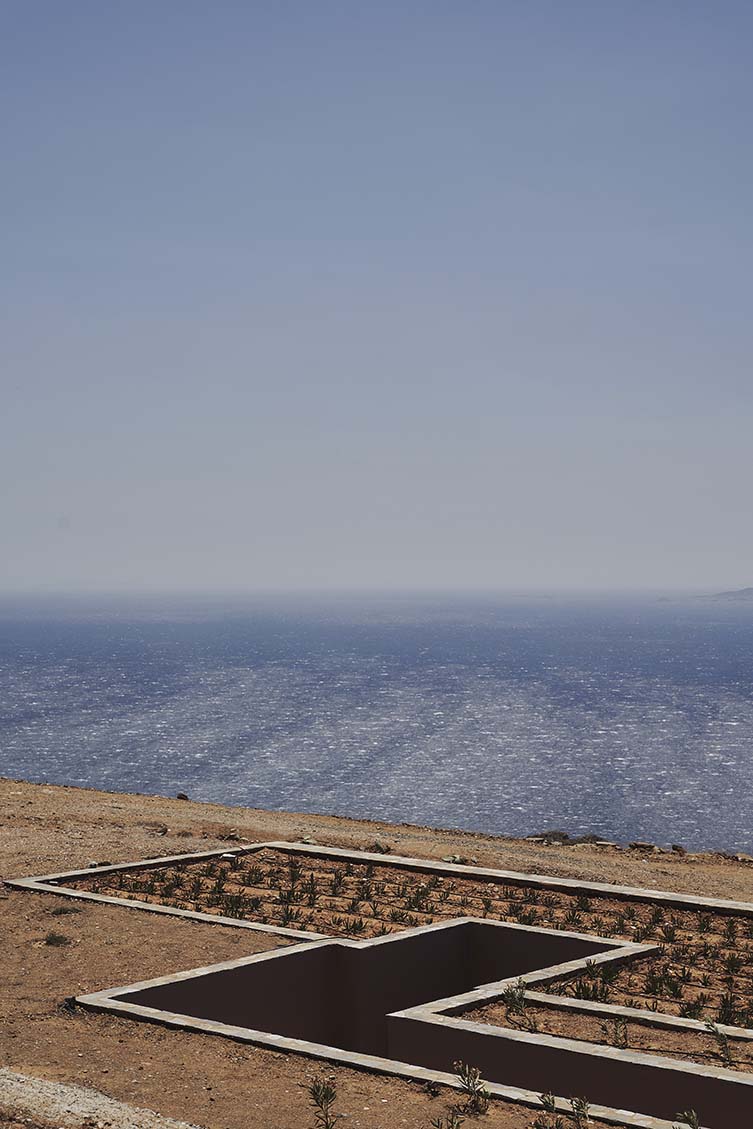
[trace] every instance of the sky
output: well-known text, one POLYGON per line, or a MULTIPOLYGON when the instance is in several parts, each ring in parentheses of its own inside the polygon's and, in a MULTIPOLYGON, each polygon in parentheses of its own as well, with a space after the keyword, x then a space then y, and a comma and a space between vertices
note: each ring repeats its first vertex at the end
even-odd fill
POLYGON ((7 591, 230 590, 269 588, 730 588, 753 584, 752 174, 753 6, 726 0, 457 0, 267 0, 132 0, 126 5, 83 0, 1 0, 0 5, 0 540, 0 588, 7 591))

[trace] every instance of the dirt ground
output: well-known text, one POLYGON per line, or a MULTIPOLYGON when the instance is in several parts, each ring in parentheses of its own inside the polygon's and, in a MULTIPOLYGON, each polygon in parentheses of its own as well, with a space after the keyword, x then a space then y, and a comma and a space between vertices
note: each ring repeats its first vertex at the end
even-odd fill
MULTIPOLYGON (((660 946, 655 955, 612 972, 608 981, 593 983, 579 975, 561 986, 565 995, 596 991, 601 1002, 652 1009, 699 1020, 749 1027, 753 1024, 753 919, 687 911, 670 911, 609 896, 592 896, 491 883, 469 877, 413 874, 383 861, 325 859, 264 848, 245 858, 187 863, 68 880, 64 885, 103 894, 280 926, 354 938, 372 937, 466 915, 533 926, 574 930, 598 936, 652 942, 660 946)), ((75 907, 64 905, 57 910, 60 914, 75 907)))
POLYGON ((500 1002, 486 1008, 464 1013, 463 1019, 495 1025, 506 1026, 619 1047, 682 1060, 699 1062, 714 1067, 750 1071, 753 1067, 753 1043, 731 1037, 726 1040, 726 1054, 720 1041, 710 1033, 652 1027, 630 1020, 622 1024, 603 1017, 569 1012, 536 1004, 527 1004, 522 1015, 512 1013, 500 1002))
MULTIPOLYGON (((426 1129, 431 1119, 445 1114, 458 1096, 446 1090, 432 1099, 421 1086, 197 1033, 183 1033, 119 1018, 64 1008, 66 997, 261 951, 281 944, 281 938, 91 903, 82 904, 78 913, 56 915, 65 899, 7 889, 0 891, 0 935, 6 960, 0 997, 0 1062, 12 1069, 40 1077, 91 1086, 111 1096, 214 1129, 304 1129, 314 1123, 305 1088, 316 1073, 332 1078, 338 1089, 337 1109, 348 1116, 342 1124, 371 1129, 399 1126, 426 1129), (50 932, 65 936, 63 944, 44 943, 50 932)), ((368 848, 378 839, 395 853, 434 858, 457 854, 481 865, 753 901, 753 864, 713 855, 678 855, 586 845, 560 847, 465 833, 296 814, 274 813, 154 797, 113 794, 0 780, 0 876, 11 878, 83 866, 92 861, 113 862, 217 848, 229 842, 311 838, 324 845, 368 848)), ((482 1124, 490 1129, 527 1129, 535 1115, 529 1110, 495 1100, 482 1124)))

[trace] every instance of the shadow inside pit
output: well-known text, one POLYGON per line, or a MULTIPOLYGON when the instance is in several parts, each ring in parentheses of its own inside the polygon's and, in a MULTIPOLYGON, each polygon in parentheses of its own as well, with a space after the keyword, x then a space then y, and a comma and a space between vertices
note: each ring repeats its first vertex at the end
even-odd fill
POLYGON ((129 1003, 380 1057, 387 1056, 387 1014, 458 994, 488 983, 603 952, 609 945, 552 932, 545 933, 481 922, 464 922, 434 930, 398 935, 357 948, 334 940, 237 966, 117 996, 129 1003))

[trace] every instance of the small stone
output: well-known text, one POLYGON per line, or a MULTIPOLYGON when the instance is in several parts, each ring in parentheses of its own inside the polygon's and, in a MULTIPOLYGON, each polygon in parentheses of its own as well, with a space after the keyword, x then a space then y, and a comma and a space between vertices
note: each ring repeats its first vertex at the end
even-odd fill
POLYGON ((183 792, 179 792, 175 795, 178 800, 182 800, 187 801, 189 798, 187 794, 183 792))

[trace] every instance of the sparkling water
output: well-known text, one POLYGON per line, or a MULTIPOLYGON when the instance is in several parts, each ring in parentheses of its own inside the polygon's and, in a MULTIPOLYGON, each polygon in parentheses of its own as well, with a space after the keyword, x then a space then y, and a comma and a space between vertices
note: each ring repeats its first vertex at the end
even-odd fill
POLYGON ((335 595, 324 597, 62 599, 10 600, 0 602, 0 775, 17 778, 168 795, 185 790, 193 798, 265 808, 331 813, 517 835, 555 828, 623 841, 642 839, 697 848, 753 850, 753 606, 693 598, 335 595))

